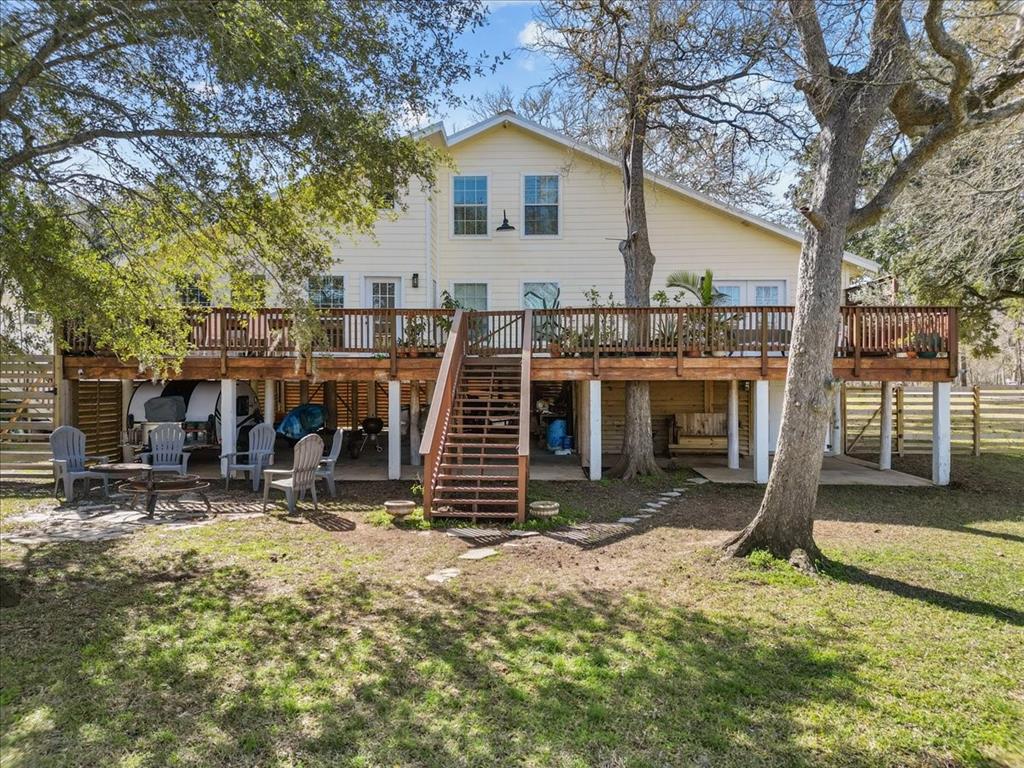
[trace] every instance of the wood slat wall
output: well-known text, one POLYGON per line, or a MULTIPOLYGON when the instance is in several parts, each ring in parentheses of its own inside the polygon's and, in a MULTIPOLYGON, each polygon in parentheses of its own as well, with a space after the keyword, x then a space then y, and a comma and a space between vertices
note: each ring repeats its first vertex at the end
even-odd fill
POLYGON ((76 382, 76 391, 73 396, 75 425, 85 433, 87 453, 91 455, 105 455, 114 460, 120 460, 120 439, 122 412, 121 381, 83 380, 76 382))
MULTIPOLYGON (((1024 387, 991 387, 954 389, 951 395, 951 448, 956 453, 996 452, 1009 449, 1024 449, 1024 387)), ((893 452, 907 454, 930 454, 932 449, 932 391, 930 387, 903 387, 901 395, 897 393, 898 387, 893 387, 894 405, 893 452)), ((846 451, 853 453, 877 453, 880 446, 880 420, 881 386, 856 386, 847 384, 845 401, 846 451)))
MULTIPOLYGON (((358 424, 370 414, 369 399, 371 390, 375 399, 377 416, 382 419, 387 428, 388 420, 387 385, 376 382, 337 382, 337 415, 339 427, 348 429, 358 424), (352 413, 352 387, 356 387, 355 420, 352 413)), ((281 382, 277 400, 278 406, 278 418, 289 410, 301 404, 300 382, 281 382)), ((323 384, 309 384, 309 399, 312 403, 325 404, 323 384)), ((410 401, 411 384, 403 381, 401 385, 401 406, 408 406, 410 401)), ((420 400, 422 409, 426 411, 426 382, 420 382, 420 400)), ((257 392, 262 393, 262 389, 257 387, 254 381, 253 386, 257 392)))
MULTIPOLYGON (((729 382, 721 381, 708 382, 692 381, 651 381, 651 406, 655 453, 664 454, 668 452, 669 421, 674 413, 726 413, 729 382), (710 409, 706 409, 705 384, 710 390, 710 409)), ((604 382, 602 388, 602 415, 603 449, 607 454, 620 452, 623 439, 625 412, 625 382, 604 382)), ((749 394, 741 383, 739 393, 740 452, 746 456, 749 449, 749 394)))
POLYGON ((48 480, 52 475, 48 436, 54 425, 56 403, 53 358, 49 356, 35 356, 11 354, 0 360, 0 477, 4 480, 48 480))

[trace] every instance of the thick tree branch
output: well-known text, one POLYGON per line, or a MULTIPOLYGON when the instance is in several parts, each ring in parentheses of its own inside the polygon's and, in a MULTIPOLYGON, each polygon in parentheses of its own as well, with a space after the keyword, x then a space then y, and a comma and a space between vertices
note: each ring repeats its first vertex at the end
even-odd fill
POLYGON ((950 63, 953 69, 953 78, 950 84, 948 100, 951 122, 962 123, 967 111, 965 99, 974 71, 974 67, 970 55, 965 46, 948 34, 942 20, 943 0, 930 0, 924 19, 924 25, 930 44, 937 54, 950 63))
POLYGON ((814 0, 789 0, 790 11, 798 31, 809 77, 798 79, 795 84, 796 88, 804 93, 815 116, 821 122, 833 98, 832 75, 832 67, 814 0))
POLYGON ((93 129, 79 132, 59 141, 39 146, 30 146, 5 158, 0 161, 0 172, 6 172, 23 165, 38 157, 58 153, 76 147, 83 146, 98 139, 131 140, 146 138, 173 138, 203 140, 251 140, 283 138, 288 135, 288 130, 269 131, 255 130, 240 131, 187 129, 181 128, 147 128, 129 130, 107 129, 93 129))

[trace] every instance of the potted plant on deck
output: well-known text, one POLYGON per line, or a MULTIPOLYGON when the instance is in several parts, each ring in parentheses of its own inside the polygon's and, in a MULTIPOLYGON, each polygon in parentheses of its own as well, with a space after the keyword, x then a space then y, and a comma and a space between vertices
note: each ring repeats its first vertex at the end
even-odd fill
MULTIPOLYGON (((690 317, 684 335, 684 355, 697 358, 705 350, 713 356, 724 356, 729 354, 728 343, 731 337, 726 325, 709 315, 696 318, 690 317)), ((701 307, 723 306, 728 296, 714 288, 712 269, 706 269, 703 275, 683 270, 670 274, 666 281, 666 286, 687 293, 696 300, 701 307)), ((679 329, 682 334, 685 329, 679 329)))

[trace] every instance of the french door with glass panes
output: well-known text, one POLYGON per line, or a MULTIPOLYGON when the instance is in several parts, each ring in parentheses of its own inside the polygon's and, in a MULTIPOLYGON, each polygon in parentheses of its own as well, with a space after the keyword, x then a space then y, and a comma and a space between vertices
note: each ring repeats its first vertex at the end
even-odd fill
MULTIPOLYGON (((365 277, 365 287, 364 306, 374 310, 395 309, 401 307, 401 279, 397 277, 374 277, 365 277)), ((374 313, 370 326, 370 331, 374 350, 380 352, 389 350, 391 345, 391 325, 388 313, 374 313)))

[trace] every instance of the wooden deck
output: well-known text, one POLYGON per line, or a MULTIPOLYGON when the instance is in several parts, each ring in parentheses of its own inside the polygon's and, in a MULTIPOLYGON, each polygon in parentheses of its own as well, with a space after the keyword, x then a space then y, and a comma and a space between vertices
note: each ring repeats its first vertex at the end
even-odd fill
MULTIPOLYGON (((784 379, 794 313, 793 307, 672 307, 668 308, 569 308, 533 311, 529 321, 523 311, 465 312, 467 355, 520 355, 530 349, 532 380, 731 380, 784 379)), ((196 315, 191 336, 191 351, 177 377, 184 379, 259 379, 351 381, 437 380, 454 313, 439 309, 344 309, 322 310, 319 336, 310 355, 300 356, 293 340, 292 323, 283 309, 267 309, 250 315, 228 308, 214 308, 196 315)), ((854 307, 843 307, 837 329, 833 370, 843 380, 944 381, 957 375, 957 312, 951 307, 854 307)), ((120 360, 98 349, 87 333, 68 327, 65 334, 64 372, 68 379, 137 379, 147 377, 133 360, 120 360)))

